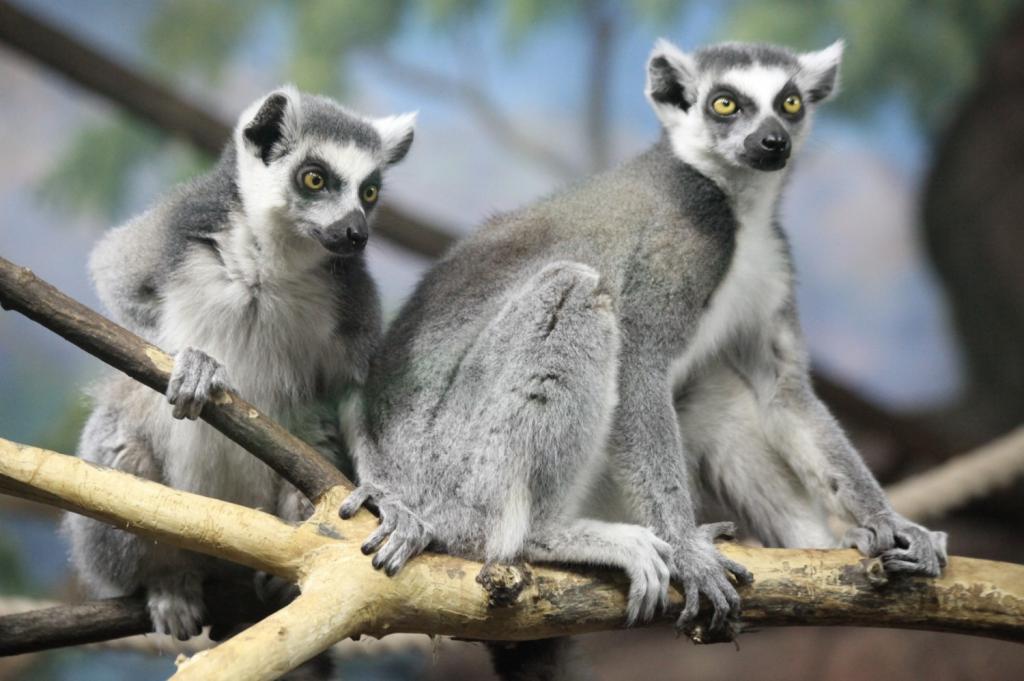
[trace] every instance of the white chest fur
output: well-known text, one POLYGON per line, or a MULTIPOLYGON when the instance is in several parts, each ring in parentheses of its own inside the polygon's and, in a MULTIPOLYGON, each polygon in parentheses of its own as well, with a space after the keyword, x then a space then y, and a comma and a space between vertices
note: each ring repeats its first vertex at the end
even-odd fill
POLYGON ((785 302, 790 284, 790 274, 783 245, 773 226, 773 201, 763 200, 751 202, 745 209, 737 210, 738 224, 734 251, 727 273, 716 289, 683 353, 672 362, 671 373, 676 384, 686 379, 695 367, 711 359, 738 332, 767 324, 785 302))
MULTIPOLYGON (((220 241, 220 254, 195 248, 165 294, 159 342, 170 351, 193 345, 224 364, 231 383, 247 399, 272 416, 285 421, 314 398, 319 383, 340 381, 345 372, 337 329, 339 301, 331 278, 317 262, 289 262, 264 251, 252 253, 253 243, 236 236, 220 241)), ((248 505, 268 508, 273 504, 278 483, 268 467, 205 424, 170 420, 170 408, 163 404, 163 427, 174 450, 168 458, 165 474, 176 487, 248 505)))

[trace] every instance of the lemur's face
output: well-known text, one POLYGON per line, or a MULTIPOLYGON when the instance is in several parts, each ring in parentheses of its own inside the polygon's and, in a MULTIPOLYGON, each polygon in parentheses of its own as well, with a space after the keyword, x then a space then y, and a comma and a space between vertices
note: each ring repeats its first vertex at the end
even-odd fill
POLYGON ((247 214, 257 216, 257 223, 272 231, 270 237, 284 239, 295 237, 320 246, 323 251, 346 256, 362 252, 369 238, 369 220, 380 199, 384 169, 404 158, 412 142, 414 114, 375 120, 363 119, 322 98, 305 95, 287 89, 270 95, 243 114, 239 128, 239 188, 247 214))
POLYGON ((665 41, 659 41, 649 61, 647 93, 671 140, 673 148, 683 160, 716 177, 746 170, 769 172, 782 169, 807 136, 815 107, 835 92, 842 43, 838 43, 819 52, 797 55, 782 48, 760 45, 726 44, 709 47, 689 56, 665 41))
POLYGON ((298 148, 280 161, 286 203, 281 212, 287 225, 302 235, 316 240, 326 249, 334 254, 348 255, 361 251, 369 239, 368 220, 378 201, 382 186, 381 165, 373 152, 354 143, 342 144, 332 141, 308 141, 300 144, 298 148))

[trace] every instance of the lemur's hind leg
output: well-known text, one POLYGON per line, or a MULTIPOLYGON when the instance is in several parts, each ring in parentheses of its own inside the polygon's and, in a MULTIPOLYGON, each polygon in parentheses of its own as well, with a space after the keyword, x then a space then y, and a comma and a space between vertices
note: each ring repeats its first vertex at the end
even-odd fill
POLYGON ((694 498, 701 500, 703 521, 734 520, 767 546, 802 548, 832 548, 840 545, 828 523, 829 513, 821 499, 812 494, 765 432, 764 419, 772 417, 750 386, 732 367, 724 363, 708 368, 690 382, 677 398, 677 411, 685 453, 693 470, 692 480, 700 485, 694 498), (709 517, 708 511, 712 507, 725 512, 725 518, 709 517))
MULTIPOLYGON (((79 574, 96 595, 105 596, 130 594, 141 589, 146 589, 148 609, 156 632, 172 635, 183 641, 200 633, 204 617, 201 557, 164 544, 153 542, 85 516, 68 513, 63 527, 69 537, 75 564, 79 566, 79 574)), ((78 452, 83 459, 162 483, 160 464, 146 441, 125 431, 118 417, 119 410, 101 406, 95 409, 83 430, 78 452)))
POLYGON ((467 365, 492 377, 476 384, 487 389, 471 417, 470 442, 481 443, 479 471, 501 471, 490 491, 496 515, 487 532, 483 557, 492 561, 520 559, 592 564, 623 568, 631 579, 628 622, 650 618, 667 595, 669 546, 644 527, 578 519, 578 506, 597 473, 614 410, 619 343, 618 328, 609 294, 604 292, 597 272, 581 263, 561 262, 546 266, 504 309, 476 344, 467 365))
MULTIPOLYGON (((667 590, 668 572, 663 556, 666 546, 644 528, 590 521, 577 526, 578 506, 598 470, 614 409, 619 343, 617 322, 610 299, 593 267, 571 262, 555 262, 535 274, 505 304, 474 341, 437 406, 435 425, 437 446, 461 453, 467 477, 455 493, 459 512, 448 514, 442 509, 424 520, 432 522, 441 544, 475 557, 500 562, 529 557, 540 560, 589 563, 627 568, 634 580, 630 609, 632 619, 652 612, 667 590)), ((384 512, 380 531, 367 542, 375 550, 388 530, 401 536, 403 521, 392 520, 384 512)), ((414 514, 399 505, 396 515, 413 523, 414 514)), ((396 550, 405 558, 407 536, 396 550)), ((356 502, 365 495, 357 491, 356 502)))

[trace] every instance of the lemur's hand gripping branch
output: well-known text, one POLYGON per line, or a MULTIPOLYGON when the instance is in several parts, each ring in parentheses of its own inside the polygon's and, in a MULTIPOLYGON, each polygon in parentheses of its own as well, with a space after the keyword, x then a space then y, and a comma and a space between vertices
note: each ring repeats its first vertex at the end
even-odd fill
MULTIPOLYGON (((126 374, 162 394, 166 391, 174 363, 170 356, 133 333, 107 319, 38 278, 29 270, 0 257, 0 306, 21 313, 126 374)), ((208 403, 201 413, 201 417, 222 433, 252 453, 292 484, 314 503, 328 490, 337 486, 353 490, 353 484, 318 451, 290 433, 233 392, 226 392, 208 403)))

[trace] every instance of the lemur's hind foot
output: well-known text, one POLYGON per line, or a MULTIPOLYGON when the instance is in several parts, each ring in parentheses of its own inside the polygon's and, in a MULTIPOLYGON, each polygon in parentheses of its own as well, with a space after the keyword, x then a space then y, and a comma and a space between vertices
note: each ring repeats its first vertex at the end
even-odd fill
POLYGON ((939 531, 931 531, 893 512, 875 515, 861 526, 849 529, 843 541, 845 546, 857 548, 865 556, 880 557, 887 573, 919 574, 930 577, 938 577, 947 563, 947 533, 939 531))
POLYGON ((170 635, 182 641, 186 640, 201 633, 205 616, 201 578, 194 573, 181 573, 151 580, 146 586, 148 610, 155 632, 170 635))

